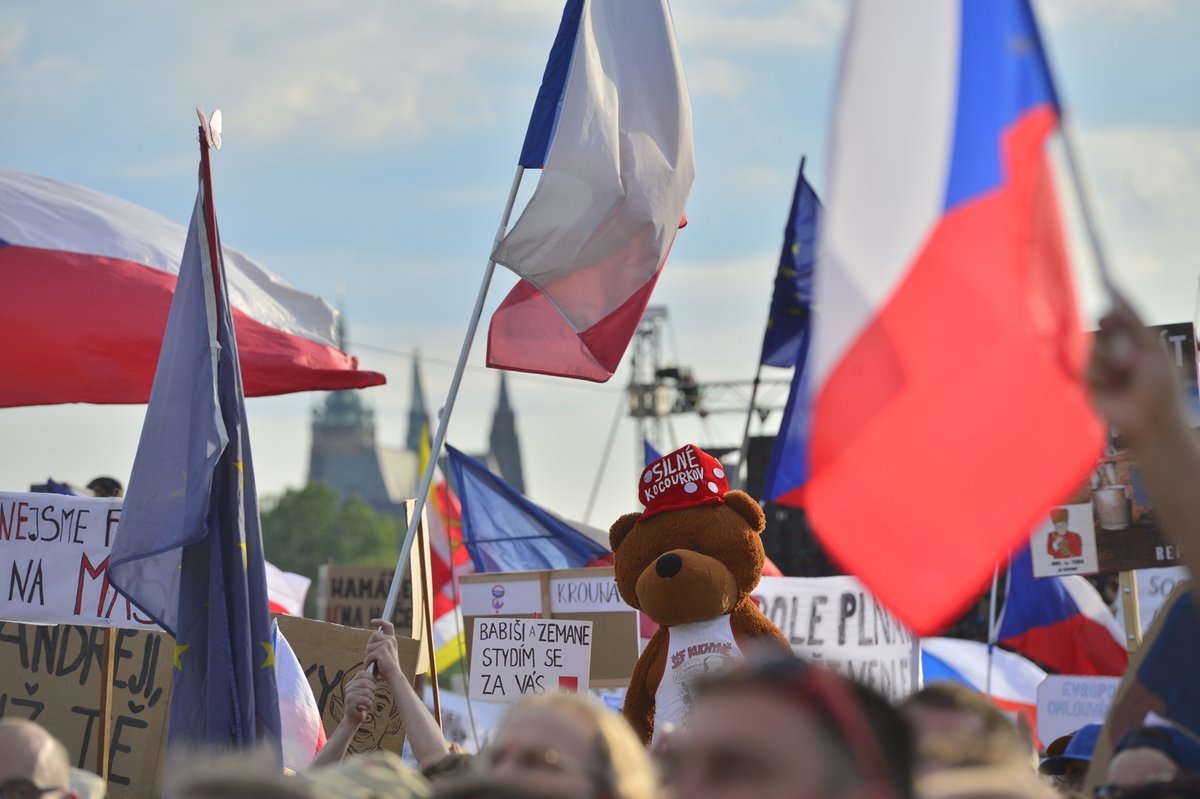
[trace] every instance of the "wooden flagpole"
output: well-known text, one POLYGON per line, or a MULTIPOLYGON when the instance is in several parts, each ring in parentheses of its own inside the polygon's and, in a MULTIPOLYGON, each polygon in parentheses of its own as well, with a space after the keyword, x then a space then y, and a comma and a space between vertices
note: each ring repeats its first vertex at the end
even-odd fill
POLYGON ((96 774, 107 782, 109 771, 110 732, 112 711, 113 677, 115 648, 115 635, 112 627, 106 627, 103 632, 101 671, 101 690, 98 719, 96 774))
POLYGON ((428 549, 425 525, 421 524, 418 529, 419 577, 422 599, 421 608, 423 631, 428 653, 428 672, 431 683, 433 706, 433 714, 438 726, 442 727, 442 720, 440 702, 440 693, 433 635, 431 598, 428 593, 431 582, 427 555, 428 549))

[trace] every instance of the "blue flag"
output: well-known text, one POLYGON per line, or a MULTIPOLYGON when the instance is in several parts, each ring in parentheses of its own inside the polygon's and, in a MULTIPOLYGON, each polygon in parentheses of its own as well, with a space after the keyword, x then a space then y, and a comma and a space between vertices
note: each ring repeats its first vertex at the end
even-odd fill
POLYGON ((766 502, 799 507, 804 507, 803 488, 808 480, 808 445, 810 418, 810 399, 808 395, 807 371, 802 361, 795 369, 781 424, 773 445, 761 499, 766 502))
POLYGON ((477 572, 498 572, 582 567, 611 555, 608 548, 595 539, 605 537, 603 531, 580 524, 568 522, 531 502, 476 460, 447 445, 451 469, 461 505, 463 539, 477 572))
POLYGON ((662 456, 651 443, 648 439, 643 439, 644 457, 644 465, 648 466, 655 461, 661 458, 662 456))
POLYGON ((259 515, 243 399, 244 393, 212 200, 207 151, 202 147, 201 182, 188 234, 150 398, 108 571, 112 583, 175 638, 168 742, 242 749, 264 744, 279 758, 280 722, 259 515))
POLYGON ((817 234, 822 208, 816 194, 804 177, 802 164, 796 187, 785 234, 760 360, 763 365, 786 368, 802 365, 806 359, 809 342, 810 321, 817 234))

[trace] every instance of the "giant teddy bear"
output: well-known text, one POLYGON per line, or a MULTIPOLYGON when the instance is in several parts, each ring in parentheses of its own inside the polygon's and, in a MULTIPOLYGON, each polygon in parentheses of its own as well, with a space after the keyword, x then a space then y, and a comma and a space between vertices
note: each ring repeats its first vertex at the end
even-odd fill
POLYGON ((649 464, 642 474, 637 491, 646 511, 623 515, 609 529, 617 587, 624 600, 660 625, 635 665, 623 708, 624 716, 647 744, 669 726, 678 727, 686 720, 695 680, 758 648, 791 651, 787 639, 762 613, 748 596, 760 579, 765 556, 760 536, 765 526, 763 511, 744 491, 729 490, 724 471, 716 458, 690 444, 649 464))

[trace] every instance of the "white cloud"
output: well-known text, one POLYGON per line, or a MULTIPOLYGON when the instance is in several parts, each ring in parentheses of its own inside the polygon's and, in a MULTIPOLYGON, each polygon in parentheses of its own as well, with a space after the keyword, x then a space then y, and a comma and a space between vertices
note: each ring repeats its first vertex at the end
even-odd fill
POLYGON ((699 3, 683 5, 675 10, 674 17, 683 53, 692 48, 710 51, 753 52, 776 48, 815 50, 832 49, 838 45, 846 12, 845 4, 832 0, 805 0, 801 2, 778 4, 759 13, 747 10, 744 4, 721 2, 708 4, 712 11, 697 11, 699 3))

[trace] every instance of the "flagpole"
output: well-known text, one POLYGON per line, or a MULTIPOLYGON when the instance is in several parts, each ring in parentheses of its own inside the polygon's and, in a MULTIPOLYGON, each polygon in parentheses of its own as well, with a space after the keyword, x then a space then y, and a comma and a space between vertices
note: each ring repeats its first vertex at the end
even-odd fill
POLYGON ((747 462, 750 438, 750 428, 755 409, 757 394, 761 382, 762 362, 760 356, 753 383, 739 454, 736 478, 734 482, 735 487, 744 490, 749 478, 749 471, 747 462), (744 481, 741 475, 745 474, 744 481))
POLYGON ((1115 302, 1120 295, 1116 287, 1099 234, 1099 227, 1094 216, 1083 181, 1083 176, 1075 155, 1074 138, 1065 114, 1060 114, 1060 124, 1067 163, 1087 236, 1101 281, 1111 300, 1115 302))
MULTIPOLYGON (((744 490, 745 483, 742 477, 743 471, 746 475, 745 479, 748 483, 749 472, 747 463, 752 419, 756 409, 756 402, 757 394, 761 381, 761 376, 766 344, 766 331, 764 331, 763 346, 758 362, 752 388, 741 444, 736 478, 734 482, 734 487, 744 490)), ((803 179, 806 162, 806 155, 802 154, 797 182, 797 192, 803 179)), ((788 225, 789 229, 794 223, 793 216, 789 214, 788 225)), ((769 328, 771 320, 771 310, 769 307, 767 327, 769 328)), ((794 368, 803 368, 803 364, 797 363, 794 368)), ((796 209, 794 205, 792 209, 793 215, 796 209)), ((774 301, 774 290, 772 296, 772 305, 774 301)))
POLYGON ((992 697, 992 681, 993 659, 995 644, 995 614, 998 584, 998 563, 994 567, 990 596, 988 620, 988 636, 986 686, 986 697, 990 702, 992 697))
MULTIPOLYGON (((489 258, 483 277, 454 372, 449 390, 430 449, 430 456, 415 499, 416 504, 408 522, 406 533, 400 551, 382 618, 391 619, 397 601, 402 579, 416 532, 434 476, 437 462, 443 447, 448 426, 461 383, 466 364, 479 323, 496 264, 495 258, 489 258)), ((525 168, 518 164, 495 239, 496 243, 504 237, 525 168)))
POLYGON ((623 392, 619 399, 616 414, 610 427, 609 434, 588 501, 582 521, 586 524, 590 522, 591 515, 607 465, 615 439, 620 420, 623 415, 623 410, 627 401, 626 397, 623 392))

